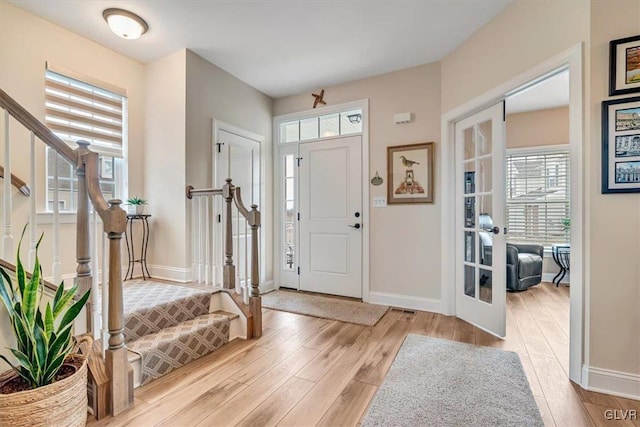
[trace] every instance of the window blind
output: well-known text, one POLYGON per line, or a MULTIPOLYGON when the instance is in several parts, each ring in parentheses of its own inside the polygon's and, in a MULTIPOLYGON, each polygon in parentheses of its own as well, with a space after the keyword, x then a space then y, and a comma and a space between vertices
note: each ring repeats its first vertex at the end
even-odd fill
POLYGON ((507 154, 507 210, 508 240, 515 242, 528 242, 541 244, 547 247, 557 243, 569 243, 570 193, 570 175, 569 154, 567 150, 560 151, 556 150, 547 152, 539 151, 527 153, 507 154))
POLYGON ((45 121, 47 126, 58 136, 69 144, 74 144, 80 139, 88 141, 91 145, 92 150, 115 157, 124 157, 122 149, 126 122, 124 118, 126 98, 120 95, 49 70, 45 74, 45 121))

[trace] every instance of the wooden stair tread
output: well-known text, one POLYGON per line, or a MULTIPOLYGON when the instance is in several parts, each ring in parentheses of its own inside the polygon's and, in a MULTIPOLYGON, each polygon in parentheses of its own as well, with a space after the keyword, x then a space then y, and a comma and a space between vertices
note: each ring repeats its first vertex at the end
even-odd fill
POLYGON ((229 320, 233 320, 239 318, 239 314, 226 311, 222 310, 217 310, 211 313, 225 316, 229 318, 229 320))

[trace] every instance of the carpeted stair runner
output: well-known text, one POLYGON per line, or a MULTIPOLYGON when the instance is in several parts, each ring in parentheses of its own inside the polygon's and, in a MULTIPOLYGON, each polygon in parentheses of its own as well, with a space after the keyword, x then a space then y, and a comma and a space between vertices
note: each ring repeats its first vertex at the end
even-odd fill
POLYGON ((139 354, 142 358, 142 374, 141 385, 168 373, 221 347, 229 341, 230 321, 228 316, 217 314, 208 314, 178 324, 153 334, 147 335, 127 344, 128 349, 139 354))
POLYGON ((225 314, 209 313, 211 292, 163 283, 134 281, 125 283, 124 290, 125 343, 128 349, 141 357, 141 386, 213 351, 229 342, 230 322, 233 317, 225 314))
POLYGON ((205 314, 209 313, 211 293, 205 291, 167 284, 148 282, 132 282, 124 287, 125 342, 133 341, 143 336, 155 333, 161 330, 205 314))

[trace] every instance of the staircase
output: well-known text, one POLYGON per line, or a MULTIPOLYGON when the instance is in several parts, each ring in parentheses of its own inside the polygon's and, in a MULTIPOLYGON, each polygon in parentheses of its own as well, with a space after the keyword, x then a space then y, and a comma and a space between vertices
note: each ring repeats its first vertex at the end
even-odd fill
MULTIPOLYGON (((0 263, 14 257, 12 184, 25 196, 30 197, 29 229, 30 257, 34 255, 39 233, 36 196, 38 190, 37 143, 42 143, 59 154, 62 160, 71 164, 76 172, 77 186, 76 244, 75 249, 76 257, 74 281, 82 293, 91 288, 91 297, 85 308, 86 316, 80 316, 74 327, 74 334, 88 332, 101 341, 104 348, 97 349, 89 364, 95 387, 93 396, 94 414, 98 420, 108 412, 114 416, 128 409, 133 403, 133 387, 147 383, 219 348, 235 338, 248 339, 261 336, 262 332, 259 286, 259 244, 260 213, 256 205, 246 208, 242 201, 240 189, 227 180, 223 188, 197 190, 189 185, 186 199, 197 199, 189 206, 194 215, 202 208, 202 218, 213 198, 222 196, 225 209, 223 232, 218 235, 211 232, 214 228, 207 224, 197 231, 198 239, 208 248, 216 242, 224 242, 224 265, 219 266, 223 281, 217 284, 209 280, 197 288, 150 282, 123 282, 121 265, 122 255, 121 241, 126 227, 126 212, 120 208, 121 200, 106 200, 100 188, 97 153, 92 152, 87 141, 77 141, 77 148, 73 149, 0 88, 1 129, 0 144, 4 165, 0 177, 12 177, 3 181, 0 263), (29 149, 21 148, 17 154, 29 153, 30 177, 28 183, 17 179, 11 170, 11 144, 28 144, 29 149), (240 252, 239 234, 232 224, 244 225, 243 259, 240 252), (236 269, 233 256, 244 264, 236 269), (25 132, 28 138, 14 137, 25 132), (101 278, 95 276, 101 268, 101 278), (15 124, 21 129, 14 133, 15 124)), ((53 205, 53 282, 57 284, 61 280, 60 243, 60 219, 58 204, 53 205)), ((45 283, 45 295, 55 293, 56 285, 45 283)), ((205 260, 208 249, 199 252, 205 260)), ((7 322, 0 316, 0 326, 7 322)), ((194 281, 202 283, 200 274, 194 281)))
POLYGON ((208 290, 193 289, 182 286, 149 282, 127 282, 124 287, 125 342, 129 352, 129 360, 134 370, 134 386, 143 385, 220 348, 230 340, 231 324, 239 318, 237 314, 221 311, 211 312, 216 306, 212 305, 212 292, 208 290))

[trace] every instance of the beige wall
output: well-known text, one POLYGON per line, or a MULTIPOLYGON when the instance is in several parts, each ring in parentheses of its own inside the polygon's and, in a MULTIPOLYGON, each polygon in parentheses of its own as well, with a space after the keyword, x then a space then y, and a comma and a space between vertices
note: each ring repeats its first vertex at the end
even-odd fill
POLYGON ((533 147, 549 145, 569 144, 569 111, 568 107, 554 108, 520 113, 508 114, 506 118, 506 144, 508 149, 517 148, 533 147))
MULTIPOLYGON (((139 63, 31 14, 4 1, 0 0, 0 87, 40 120, 44 122, 44 83, 45 61, 127 90, 129 110, 129 193, 140 193, 143 187, 143 66, 139 63)), ((14 174, 29 182, 29 136, 22 126, 12 121, 10 125, 12 144, 12 167, 14 174)), ((73 274, 76 268, 75 255, 75 224, 66 224, 61 227, 62 274, 73 274)), ((14 191, 13 235, 17 243, 23 226, 29 219, 29 199, 14 191)), ((44 173, 45 169, 44 143, 37 142, 38 193, 37 198, 39 212, 45 209, 44 187, 45 181, 44 173)), ((41 255, 45 277, 51 275, 52 255, 51 247, 52 233, 50 225, 40 225, 39 230, 45 232, 41 255)), ((25 258, 28 246, 24 244, 23 251, 25 258)))
POLYGON ((588 39, 589 27, 589 0, 520 0, 515 2, 442 60, 442 112, 444 113, 474 98, 576 44, 588 39))
MULTIPOLYGON (((213 183, 213 178, 212 123, 214 118, 264 137, 265 141, 261 149, 265 171, 265 179, 262 185, 267 191, 266 196, 259 207, 263 215, 263 225, 265 232, 267 250, 265 256, 266 280, 271 280, 273 276, 272 226, 273 218, 271 207, 272 193, 272 115, 273 103, 272 99, 228 73, 192 52, 187 50, 186 58, 186 182, 197 188, 210 187, 213 183)), ((191 215, 187 219, 188 224, 191 215)))
MULTIPOLYGON (((144 189, 143 198, 148 200, 148 213, 153 215, 150 220, 151 233, 149 242, 148 263, 152 265, 152 275, 178 279, 186 274, 185 269, 191 265, 187 259, 186 232, 185 164, 186 152, 186 50, 181 50, 144 66, 145 76, 145 125, 144 146, 145 150, 144 167, 144 189), (163 270, 158 270, 157 266, 161 266, 163 270)), ((130 163, 130 170, 136 166, 130 163)))
POLYGON ((586 146, 589 162, 586 166, 587 192, 590 242, 587 254, 588 277, 590 282, 590 365, 607 369, 640 374, 640 264, 637 259, 640 252, 640 194, 600 194, 601 101, 608 99, 609 51, 608 44, 611 40, 640 34, 640 0, 599 0, 591 3, 591 57, 589 62, 591 78, 586 84, 590 92, 585 113, 591 116, 589 137, 586 146))
MULTIPOLYGON (((365 98, 369 99, 370 174, 372 178, 378 170, 381 177, 386 177, 386 146, 435 141, 436 159, 440 144, 440 65, 435 63, 325 88, 325 100, 331 105, 365 98), (411 123, 394 125, 393 114, 411 111, 415 116, 411 123)), ((434 299, 440 299, 440 186, 437 179, 434 186, 435 203, 426 205, 396 205, 385 208, 371 208, 370 229, 370 263, 371 291, 434 299)), ((308 92, 275 100, 275 116, 310 109, 313 100, 308 92)), ((386 182, 382 186, 370 186, 370 198, 386 196, 386 182)))

